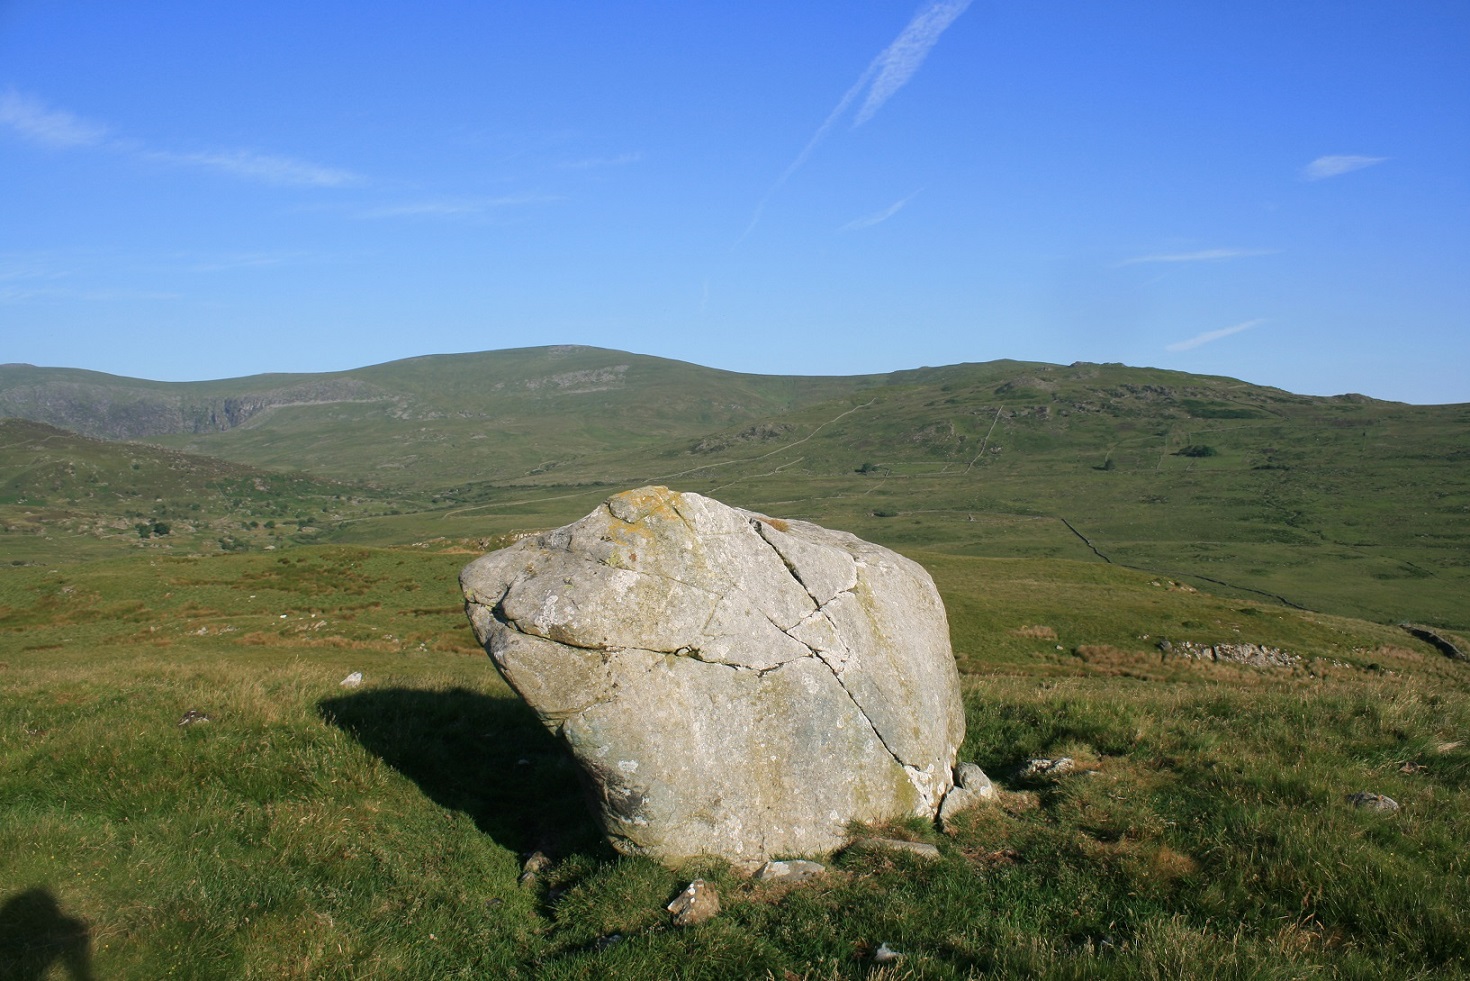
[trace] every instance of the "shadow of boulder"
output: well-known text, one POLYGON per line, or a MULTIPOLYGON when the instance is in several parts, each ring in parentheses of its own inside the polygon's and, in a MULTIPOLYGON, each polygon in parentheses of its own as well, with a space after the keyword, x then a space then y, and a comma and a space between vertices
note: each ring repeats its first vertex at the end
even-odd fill
POLYGON ((611 854, 587 805, 573 760, 522 701, 512 697, 495 697, 464 688, 438 690, 385 687, 325 699, 317 705, 321 718, 353 736, 361 745, 414 782, 435 804, 470 815, 478 829, 512 852, 525 853, 537 849, 565 853, 611 854))
POLYGON ((52 975, 52 969, 59 964, 73 981, 88 981, 92 978, 90 929, 84 920, 64 915, 55 897, 47 888, 35 887, 13 895, 0 905, 0 981, 39 981, 52 975))

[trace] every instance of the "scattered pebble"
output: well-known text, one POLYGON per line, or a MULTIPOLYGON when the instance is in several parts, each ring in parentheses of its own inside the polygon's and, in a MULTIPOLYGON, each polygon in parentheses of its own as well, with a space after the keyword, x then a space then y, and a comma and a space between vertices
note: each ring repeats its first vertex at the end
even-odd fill
POLYGON ((528 888, 535 885, 539 873, 551 865, 551 860, 544 852, 537 850, 528 857, 522 867, 522 872, 518 879, 518 883, 522 888, 528 888))
POLYGON ((721 911, 717 892, 702 879, 695 879, 666 908, 673 916, 673 923, 677 926, 684 927, 697 925, 705 922, 717 915, 721 911))
POLYGON ((619 933, 615 933, 599 938, 593 943, 593 951, 604 951, 616 946, 621 943, 625 939, 623 935, 619 933))
POLYGON ((858 847, 894 852, 906 852, 927 860, 938 860, 941 856, 938 848, 934 845, 926 843, 898 839, 874 837, 876 838, 863 838, 853 844, 858 847))
POLYGON ((1395 800, 1383 795, 1364 791, 1360 791, 1348 795, 1346 799, 1357 808, 1389 813, 1398 811, 1400 806, 1395 800))
POLYGON ((802 860, 786 860, 784 861, 769 861, 759 868, 754 875, 755 879, 762 881, 771 881, 791 883, 803 882, 824 872, 826 867, 819 863, 802 860))
POLYGON ((900 952, 891 948, 884 941, 873 954, 873 961, 876 963, 889 963, 901 960, 904 955, 900 952))
POLYGON ((1021 777, 1055 776, 1069 772, 1075 768, 1075 761, 1068 757, 1060 757, 1055 759, 1039 758, 1028 760, 1021 770, 1021 777))

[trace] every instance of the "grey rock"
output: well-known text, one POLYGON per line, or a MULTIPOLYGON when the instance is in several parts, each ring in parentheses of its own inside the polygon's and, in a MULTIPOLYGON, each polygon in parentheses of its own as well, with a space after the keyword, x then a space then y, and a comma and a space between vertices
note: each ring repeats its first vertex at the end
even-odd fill
POLYGON ((929 575, 913 561, 848 534, 735 509, 702 496, 649 487, 616 495, 579 522, 522 541, 470 563, 460 576, 469 618, 498 671, 570 750, 587 777, 595 809, 614 848, 671 863, 706 854, 752 869, 776 855, 819 854, 842 847, 849 822, 877 823, 912 816, 934 817, 953 782, 952 769, 965 722, 943 606, 929 575))
POLYGON ((524 888, 530 888, 536 884, 539 874, 551 865, 551 859, 543 852, 538 850, 532 853, 523 864, 522 871, 518 879, 518 884, 524 888))
POLYGON ((972 792, 977 796, 983 799, 991 799, 995 797, 996 791, 990 779, 978 765, 971 762, 962 762, 955 769, 955 784, 959 787, 972 792))
POLYGON ((1212 645, 1183 641, 1173 644, 1163 639, 1158 645, 1164 654, 1217 663, 1231 663, 1260 668, 1291 667, 1301 664, 1302 656, 1269 646, 1250 643, 1217 643, 1212 645))
POLYGON ((1384 795, 1363 791, 1359 791, 1347 796, 1347 800, 1359 809, 1391 813, 1400 810, 1400 805, 1394 800, 1384 795))
POLYGON ((942 829, 949 830, 955 817, 960 814, 996 797, 996 791, 990 779, 977 764, 966 762, 955 767, 955 785, 944 798, 937 817, 942 829))
POLYGON ((1020 776, 1031 778, 1046 776, 1058 776, 1069 772, 1075 768, 1075 763, 1073 759, 1068 757, 1060 757, 1055 759, 1039 758, 1029 760, 1021 767, 1020 776))
POLYGON ((911 854, 926 860, 938 860, 941 856, 939 849, 934 845, 928 843, 880 837, 858 839, 854 844, 855 848, 911 854))
POLYGON ((698 925, 718 915, 721 908, 717 892, 702 879, 695 879, 666 908, 673 916, 673 921, 676 926, 684 927, 698 925))
POLYGON ((817 862, 802 860, 781 860, 767 862, 756 871, 754 878, 761 881, 772 882, 795 883, 806 881, 826 871, 825 866, 817 862))
POLYGON ((356 671, 349 674, 339 683, 341 687, 350 688, 355 688, 360 686, 363 681, 363 675, 361 671, 356 671))
POLYGON ((877 949, 872 956, 875 963, 890 963, 898 961, 904 957, 903 953, 889 947, 885 941, 877 949))

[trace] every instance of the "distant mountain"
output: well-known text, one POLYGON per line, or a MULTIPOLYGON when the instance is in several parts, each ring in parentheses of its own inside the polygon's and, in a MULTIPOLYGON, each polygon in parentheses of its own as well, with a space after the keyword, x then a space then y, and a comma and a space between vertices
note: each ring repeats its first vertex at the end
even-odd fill
POLYGON ((1413 406, 1356 396, 1308 397, 1227 378, 1110 364, 993 361, 852 377, 745 375, 598 348, 556 347, 418 358, 328 375, 270 375, 205 383, 164 384, 61 369, 0 367, 0 411, 95 433, 126 435, 258 471, 352 484, 361 503, 353 513, 330 504, 317 536, 356 542, 468 541, 578 518, 614 489, 658 482, 782 516, 813 519, 900 548, 1115 563, 1219 590, 1390 621, 1404 618, 1463 629, 1470 581, 1470 405, 1413 406))
POLYGON ((636 408, 632 416, 642 422, 723 424, 828 397, 875 382, 875 378, 815 378, 742 375, 663 359, 577 345, 465 354, 425 356, 340 372, 316 374, 268 374, 204 382, 168 383, 116 376, 93 371, 14 364, 0 365, 0 416, 28 418, 99 438, 136 439, 179 434, 214 434, 261 422, 259 417, 275 410, 346 403, 376 404, 381 413, 399 420, 435 420, 447 417, 493 419, 510 410, 544 407, 572 398, 601 407, 636 408))
POLYGON ((138 439, 169 434, 219 432, 243 425, 261 412, 282 406, 380 400, 389 396, 346 374, 320 375, 262 375, 220 382, 180 383, 153 382, 76 369, 44 368, 20 364, 0 365, 0 415, 41 421, 100 439, 138 439))

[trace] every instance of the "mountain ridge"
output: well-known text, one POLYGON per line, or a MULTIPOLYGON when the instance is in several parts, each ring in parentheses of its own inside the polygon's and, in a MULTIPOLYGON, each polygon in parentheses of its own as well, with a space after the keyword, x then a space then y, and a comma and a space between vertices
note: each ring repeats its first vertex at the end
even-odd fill
MULTIPOLYGON (((188 394, 200 425, 147 437, 148 443, 256 469, 358 487, 350 507, 303 485, 299 494, 317 539, 356 543, 471 542, 574 521, 614 490, 656 482, 773 515, 818 521, 893 547, 982 556, 1048 558, 1119 564, 1176 580, 1393 622, 1408 619, 1454 628, 1470 625, 1460 607, 1470 584, 1470 405, 1416 406, 1356 396, 1306 396, 1230 378, 1112 364, 991 361, 851 377, 746 375, 600 348, 556 347, 406 359, 330 376, 353 399, 317 400, 304 376, 273 375, 157 390, 135 380, 133 391, 188 394)), ((234 537, 253 547, 295 542, 247 525, 282 516, 239 494, 207 499, 161 495, 160 509, 202 502, 236 524, 234 537)), ((115 402, 78 403, 71 414, 114 406, 112 419, 128 419, 127 384, 115 402)), ((35 384, 44 369, 12 369, 7 375, 35 384)), ((183 400, 168 405, 177 424, 183 400)))
MULTIPOLYGON (((456 374, 472 366, 491 368, 490 392, 480 391, 482 397, 515 387, 516 378, 494 370, 496 360, 525 375, 518 380, 526 390, 549 396, 583 394, 628 385, 630 368, 656 366, 762 388, 797 385, 829 395, 861 387, 937 383, 980 367, 1061 368, 1065 366, 1005 359, 900 369, 884 373, 849 375, 780 375, 729 371, 681 361, 585 345, 554 345, 538 347, 417 356, 337 371, 306 373, 275 372, 201 381, 163 382, 84 369, 12 363, 0 365, 0 416, 34 419, 98 438, 136 439, 154 436, 223 432, 244 424, 262 412, 290 406, 417 399, 438 404, 449 394, 429 373, 451 367, 456 374), (558 357, 584 367, 547 371, 558 357)), ((1080 371, 1120 369, 1151 372, 1292 394, 1228 377, 1082 361, 1064 367, 1080 371)), ((1355 393, 1299 397, 1386 402, 1355 393)), ((451 393, 460 398, 476 394, 459 380, 451 393)))

